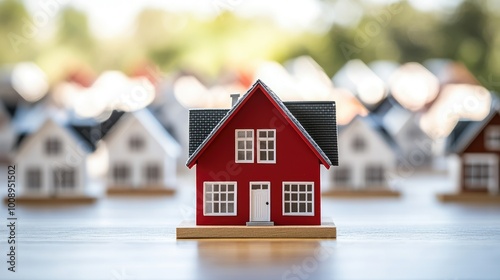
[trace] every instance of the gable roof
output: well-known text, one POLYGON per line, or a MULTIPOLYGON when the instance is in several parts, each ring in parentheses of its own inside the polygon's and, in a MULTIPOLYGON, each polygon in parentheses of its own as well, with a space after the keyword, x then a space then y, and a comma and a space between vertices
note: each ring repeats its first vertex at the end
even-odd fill
POLYGON ((481 121, 474 121, 460 120, 452 131, 449 135, 446 140, 446 153, 459 153, 463 152, 478 135, 485 127, 491 120, 496 114, 500 113, 500 99, 492 97, 491 108, 489 114, 481 121))
POLYGON ((287 103, 291 110, 281 101, 275 93, 264 84, 261 80, 257 80, 254 84, 238 101, 230 110, 190 110, 190 156, 186 164, 190 168, 195 164, 198 158, 215 137, 228 122, 244 105, 251 95, 260 87, 266 96, 302 138, 324 165, 328 168, 333 165, 338 165, 337 133, 336 129, 335 110, 335 102, 289 102, 287 103), (315 140, 309 133, 309 132, 316 136, 315 140), (297 117, 291 112, 294 111, 297 115, 297 117), (298 120, 301 119, 304 125, 298 120))
POLYGON ((177 142, 159 122, 153 115, 150 110, 145 108, 137 111, 125 113, 121 115, 116 115, 114 119, 110 120, 110 123, 106 126, 104 138, 106 142, 111 143, 116 139, 121 139, 121 137, 114 137, 119 132, 124 132, 129 124, 134 120, 138 121, 140 124, 161 147, 169 155, 174 158, 178 157, 180 154, 180 147, 177 142))

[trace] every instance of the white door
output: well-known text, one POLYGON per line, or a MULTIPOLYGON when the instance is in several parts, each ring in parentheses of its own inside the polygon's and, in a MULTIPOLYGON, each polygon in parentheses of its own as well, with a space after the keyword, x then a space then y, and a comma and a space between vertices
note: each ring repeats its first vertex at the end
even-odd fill
POLYGON ((250 221, 253 222, 261 221, 268 222, 270 221, 270 182, 250 182, 250 221))

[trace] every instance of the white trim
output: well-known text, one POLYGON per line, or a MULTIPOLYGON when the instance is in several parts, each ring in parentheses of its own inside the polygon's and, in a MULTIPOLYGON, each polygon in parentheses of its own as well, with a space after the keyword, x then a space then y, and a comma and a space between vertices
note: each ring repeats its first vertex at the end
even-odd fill
POLYGON ((257 139, 256 143, 257 147, 257 163, 271 164, 275 164, 276 162, 276 129, 257 129, 257 139), (260 146, 260 142, 261 140, 266 142, 266 148, 267 146, 267 142, 269 141, 273 141, 274 143, 272 150, 271 150, 267 148, 265 150, 266 152, 271 151, 275 152, 274 153, 274 160, 261 160, 260 157, 260 153, 261 149, 260 146), (274 136, 272 138, 268 137, 262 138, 260 137, 260 133, 261 131, 265 131, 266 133, 272 131, 274 136))
MULTIPOLYGON (((314 216, 315 214, 315 197, 314 182, 306 182, 288 181, 283 181, 282 184, 282 215, 285 216, 314 216), (299 213, 301 212, 293 213, 285 213, 285 186, 286 184, 290 185, 295 184, 299 185, 302 184, 306 184, 306 189, 308 184, 312 186, 311 192, 312 196, 311 200, 312 206, 311 213, 299 213)), ((307 189, 306 190, 306 195, 307 193, 307 189)))
MULTIPOLYGON (((254 158, 255 134, 253 129, 235 129, 235 162, 238 163, 254 163, 254 158), (242 132, 241 131, 245 132, 245 137, 241 140, 248 141, 247 139, 246 132, 251 132, 252 134, 251 139, 252 143, 251 150, 252 159, 250 160, 238 160, 238 132, 242 132)), ((244 148, 244 152, 246 153, 248 149, 244 148)))
MULTIPOLYGON (((492 176, 490 176, 488 181, 487 186, 488 191, 492 194, 499 194, 499 187, 498 182, 499 178, 498 173, 498 163, 499 159, 496 154, 484 154, 472 153, 470 154, 464 154, 463 157, 464 163, 464 167, 468 164, 474 164, 485 163, 489 165, 492 169, 490 172, 492 176)), ((462 176, 465 189, 473 189, 476 187, 467 185, 465 170, 463 170, 462 176)))
POLYGON ((487 149, 496 151, 500 150, 500 125, 490 125, 485 129, 484 134, 484 144, 487 149), (490 137, 491 134, 496 134, 496 138, 495 136, 493 140, 497 140, 498 141, 493 141, 490 137))
POLYGON ((238 201, 237 194, 237 182, 235 181, 205 181, 203 184, 203 215, 206 216, 237 216, 237 199, 238 201), (225 185, 233 184, 234 186, 234 213, 206 213, 205 203, 206 191, 206 185, 207 183, 212 184, 227 184, 225 185))
POLYGON ((270 181, 252 181, 250 182, 249 183, 249 216, 248 221, 253 221, 251 220, 252 212, 252 194, 251 196, 252 188, 252 184, 266 184, 268 185, 268 189, 269 206, 268 221, 271 221, 271 193, 270 191, 271 185, 270 181))

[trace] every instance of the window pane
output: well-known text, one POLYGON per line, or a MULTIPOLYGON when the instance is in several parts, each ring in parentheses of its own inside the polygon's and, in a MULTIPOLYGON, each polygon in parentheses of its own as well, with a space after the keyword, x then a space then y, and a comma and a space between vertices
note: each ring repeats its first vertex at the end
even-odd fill
POLYGON ((306 203, 300 203, 299 206, 299 212, 304 213, 306 210, 306 203))
POLYGON ((311 192, 312 190, 312 185, 308 184, 310 185, 307 185, 307 191, 311 192))
POLYGON ((206 193, 205 196, 205 201, 207 202, 211 202, 212 200, 212 194, 210 193, 206 193))
POLYGON ((226 201, 226 195, 227 194, 223 193, 221 194, 220 195, 220 200, 222 201, 226 201))
POLYGON ((266 133, 267 135, 266 131, 259 131, 259 137, 265 138, 266 137, 267 137, 266 133))
POLYGON ((228 185, 228 191, 232 192, 233 190, 234 192, 234 185, 232 184, 230 185, 228 185))
POLYGON ((220 206, 220 212, 222 213, 226 213, 226 204, 225 203, 221 203, 220 206))
POLYGON ((221 186, 220 184, 220 188, 221 192, 225 192, 226 190, 226 184, 222 184, 221 186))
POLYGON ((228 211, 226 212, 230 213, 234 213, 234 203, 228 203, 228 211))
POLYGON ((213 213, 212 210, 212 203, 208 202, 210 203, 205 203, 205 213, 209 214, 213 213))
POLYGON ((273 161, 274 159, 274 152, 273 151, 269 151, 268 154, 268 160, 273 161))
POLYGON ((238 134, 238 138, 244 138, 245 136, 245 132, 243 131, 238 131, 237 136, 238 134))
POLYGON ((219 201, 219 193, 214 193, 213 196, 213 201, 215 202, 219 201))
POLYGON ((206 184, 206 190, 207 192, 211 192, 212 190, 212 184, 206 184))
POLYGON ((260 149, 266 149, 266 142, 264 141, 260 141, 259 143, 260 149))
POLYGON ((213 206, 213 213, 219 213, 219 204, 218 203, 214 203, 213 206))
POLYGON ((246 141, 246 149, 252 149, 252 141, 246 141))
POLYGON ((219 190, 219 184, 214 184, 213 186, 213 190, 214 192, 218 192, 219 190))
POLYGON ((307 212, 312 213, 312 203, 307 203, 307 212))
POLYGON ((267 184, 263 184, 262 187, 263 190, 267 190, 268 189, 268 185, 267 184))
POLYGON ((300 193, 299 196, 299 201, 306 201, 306 194, 304 193, 300 193))
POLYGON ((299 185, 299 189, 301 192, 305 192, 306 190, 306 186, 304 185, 299 185))
POLYGON ((257 190, 260 189, 260 185, 256 184, 252 184, 252 188, 253 190, 257 190))
POLYGON ((298 209, 296 208, 298 208, 297 205, 299 203, 293 203, 291 204, 292 210, 291 208, 292 211, 290 212, 295 212, 296 213, 298 209))
POLYGON ((312 194, 310 193, 308 194, 307 195, 307 201, 312 201, 312 194))
POLYGON ((285 213, 290 213, 290 203, 285 203, 285 213))
POLYGON ((294 201, 297 201, 298 199, 298 195, 299 194, 295 193, 290 194, 292 195, 292 199, 290 200, 294 201))
POLYGON ((247 151, 246 154, 246 159, 248 160, 252 160, 252 152, 251 151, 247 151))
POLYGON ((238 149, 244 149, 244 141, 238 141, 238 149))
POLYGON ((289 193, 285 193, 285 201, 290 201, 290 194, 289 193))
POLYGON ((260 151, 260 160, 267 160, 266 153, 265 151, 260 151))
POLYGON ((274 141, 268 141, 268 149, 274 149, 274 141))
POLYGON ((242 151, 238 151, 238 160, 245 160, 245 153, 242 151))
POLYGON ((290 184, 289 186, 288 184, 284 186, 285 191, 290 191, 290 184))
POLYGON ((228 201, 234 201, 234 194, 233 193, 229 193, 228 196, 228 201))
POLYGON ((293 184, 291 190, 295 192, 298 190, 298 186, 294 184, 294 186, 293 184))
POLYGON ((250 130, 246 132, 247 137, 251 138, 253 134, 253 132, 254 131, 250 130))

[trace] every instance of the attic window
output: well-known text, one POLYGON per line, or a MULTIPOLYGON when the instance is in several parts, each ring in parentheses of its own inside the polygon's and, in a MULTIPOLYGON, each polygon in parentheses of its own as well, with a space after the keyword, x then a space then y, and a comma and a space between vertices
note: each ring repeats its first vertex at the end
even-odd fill
POLYGON ((45 148, 46 154, 51 155, 56 155, 60 153, 61 149, 61 143, 59 139, 52 137, 50 138, 48 138, 45 143, 45 148))
POLYGON ((485 146, 487 149, 494 150, 500 150, 500 126, 490 126, 486 129, 485 134, 485 146))
POLYGON ((364 150, 366 145, 365 141, 362 137, 358 136, 356 136, 353 141, 352 144, 354 150, 357 151, 362 151, 364 150))
POLYGON ((144 141, 142 137, 138 136, 132 136, 129 141, 129 144, 130 150, 135 151, 139 151, 143 149, 144 145, 144 141))
POLYGON ((258 156, 257 163, 276 163, 276 129, 266 130, 260 129, 256 131, 258 135, 257 158, 258 156))

